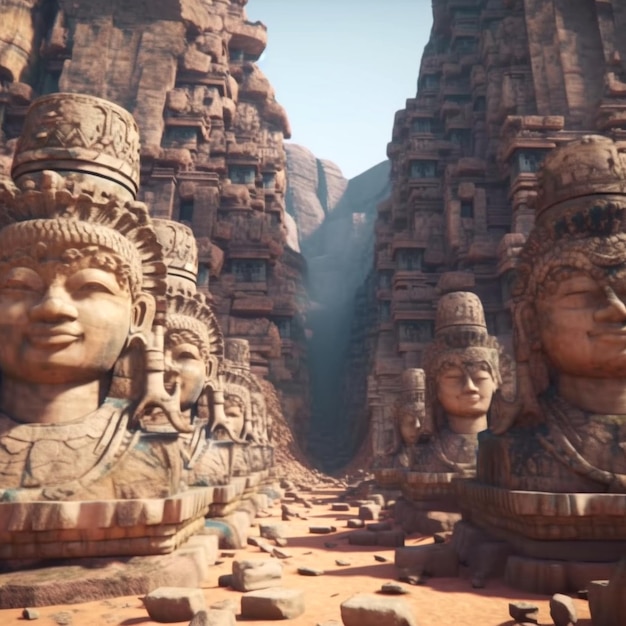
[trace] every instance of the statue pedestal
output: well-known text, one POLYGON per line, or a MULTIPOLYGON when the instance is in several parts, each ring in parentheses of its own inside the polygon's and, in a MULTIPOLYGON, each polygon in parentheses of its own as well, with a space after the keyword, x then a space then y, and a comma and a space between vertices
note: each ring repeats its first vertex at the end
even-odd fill
POLYGON ((0 574, 0 609, 70 604, 126 595, 144 595, 161 586, 197 587, 209 577, 209 566, 216 562, 218 555, 218 537, 207 535, 199 535, 192 538, 181 547, 166 555, 138 556, 124 559, 114 558, 91 558, 75 559, 35 569, 0 574))
POLYGON ((511 550, 504 569, 505 580, 515 588, 541 593, 570 592, 585 588, 590 580, 609 578, 619 559, 626 551, 626 494, 586 493, 562 493, 518 491, 482 484, 475 480, 458 481, 456 486, 464 522, 456 528, 454 540, 458 546, 471 542, 478 555, 477 544, 486 540, 505 543, 511 550), (460 536, 469 534, 476 535, 469 541, 460 536))
POLYGON ((392 467, 386 468, 378 468, 374 470, 374 480, 378 486, 384 489, 400 489, 405 479, 406 469, 397 467, 392 467))
POLYGON ((39 560, 64 558, 149 555, 170 553, 203 527, 205 515, 214 499, 214 487, 193 488, 193 489, 162 499, 75 501, 0 502, 0 560, 39 560))

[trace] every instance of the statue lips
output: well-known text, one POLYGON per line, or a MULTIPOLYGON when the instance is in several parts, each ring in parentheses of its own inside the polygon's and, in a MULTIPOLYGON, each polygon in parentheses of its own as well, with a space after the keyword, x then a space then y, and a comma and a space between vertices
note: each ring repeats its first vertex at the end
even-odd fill
POLYGON ((79 340, 84 334, 73 324, 49 325, 43 324, 37 324, 28 331, 26 335, 29 343, 34 347, 49 350, 57 350, 66 347, 79 340))

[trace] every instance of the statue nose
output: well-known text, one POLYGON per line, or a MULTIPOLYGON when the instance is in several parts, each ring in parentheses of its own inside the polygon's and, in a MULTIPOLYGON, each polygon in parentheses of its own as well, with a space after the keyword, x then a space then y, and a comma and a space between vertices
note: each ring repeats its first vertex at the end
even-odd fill
POLYGON ((612 288, 607 286, 604 289, 606 297, 606 301, 603 307, 596 311, 595 316, 596 321, 605 322, 621 322, 626 321, 626 305, 622 299, 615 292, 612 288))
POLYGON ((55 289, 49 289, 43 296, 39 303, 32 307, 30 313, 31 318, 35 321, 47 322, 70 321, 76 320, 78 316, 78 312, 75 306, 61 290, 55 289))

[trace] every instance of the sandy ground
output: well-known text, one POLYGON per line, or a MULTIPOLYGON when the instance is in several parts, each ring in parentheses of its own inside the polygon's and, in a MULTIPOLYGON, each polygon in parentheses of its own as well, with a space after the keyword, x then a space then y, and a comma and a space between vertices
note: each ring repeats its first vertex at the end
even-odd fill
MULTIPOLYGON (((357 515, 356 508, 345 514, 330 511, 330 504, 337 501, 340 490, 327 488, 300 494, 316 504, 309 510, 298 504, 289 504, 309 519, 280 522, 281 509, 278 502, 259 523, 283 523, 288 529, 288 544, 284 549, 293 555, 283 561, 283 587, 304 589, 306 610, 302 616, 288 622, 294 626, 312 626, 328 620, 340 621, 340 603, 356 593, 376 593, 384 582, 395 581, 397 572, 393 564, 394 548, 351 547, 347 539, 346 520, 357 515), (338 531, 328 535, 315 535, 307 532, 310 525, 335 525, 338 531), (316 578, 297 574, 298 567, 312 567, 325 570, 325 574, 316 578), (350 565, 341 567, 335 563, 336 558, 349 561, 350 565), (387 562, 377 562, 374 555, 386 558, 387 562)), ((410 592, 402 597, 412 608, 420 626, 513 626, 508 611, 508 602, 516 600, 532 601, 539 606, 539 625, 552 625, 548 605, 549 598, 515 591, 498 581, 488 581, 486 588, 474 591, 466 579, 430 579, 425 586, 404 586, 410 592)), ((38 608, 40 616, 34 624, 38 626, 149 626, 157 624, 149 618, 139 597, 129 596, 81 604, 38 608)), ((240 593, 217 585, 218 576, 232 571, 233 551, 225 551, 220 558, 220 563, 212 567, 210 576, 203 586, 208 606, 221 600, 232 599, 240 606, 240 593)), ((0 610, 0 626, 26 623, 19 610, 0 610)), ((585 601, 574 599, 580 626, 591 626, 588 606, 585 601)), ((235 558, 243 556, 273 558, 248 545, 244 550, 234 552, 235 558)), ((417 545, 430 540, 417 536, 409 536, 405 545, 417 545)), ((258 536, 258 527, 252 527, 250 536, 258 536)), ((256 621, 261 625, 269 625, 275 622, 256 621)), ((237 614, 237 621, 245 621, 237 614)))

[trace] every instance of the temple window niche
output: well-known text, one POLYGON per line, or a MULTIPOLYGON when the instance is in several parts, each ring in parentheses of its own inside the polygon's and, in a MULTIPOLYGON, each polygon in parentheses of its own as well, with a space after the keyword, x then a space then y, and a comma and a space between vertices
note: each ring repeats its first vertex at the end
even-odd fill
POLYGON ((232 273, 238 282, 254 283, 257 282, 265 282, 267 273, 266 266, 266 262, 262 260, 235 259, 230 261, 230 268, 232 273))
POLYGON ((249 185, 255 183, 256 173, 255 167, 251 165, 231 165, 228 169, 228 176, 233 184, 244 184, 249 185))
POLYGON ((411 179, 428 178, 433 178, 436 176, 437 162, 433 160, 411 160, 409 174, 411 179))
POLYGON ((516 176, 522 173, 535 173, 538 169, 547 151, 535 149, 527 149, 525 150, 516 150, 513 155, 512 164, 513 175, 516 176))
POLYGON ((432 119, 428 118, 414 118, 411 123, 411 132, 416 133, 429 133, 433 132, 433 123, 432 119))
POLYGON ((427 343, 433 339, 433 321, 422 320, 424 321, 403 321, 398 324, 398 338, 401 343, 427 343))
POLYGON ((276 172, 263 172, 263 187, 266 189, 274 189, 276 184, 276 172))
POLYGON ((423 250, 419 249, 401 249, 396 252, 395 256, 396 268, 402 271, 413 271, 422 269, 423 257, 423 250))

